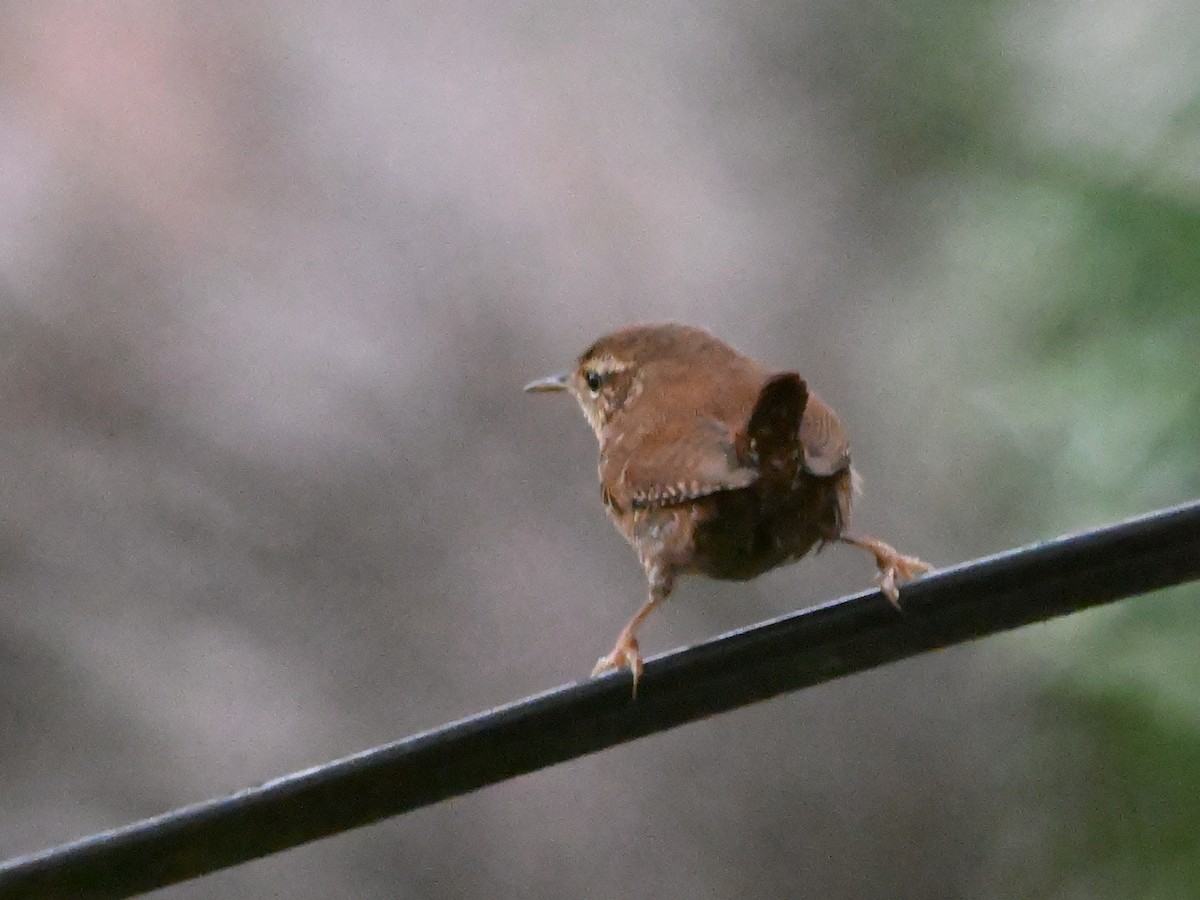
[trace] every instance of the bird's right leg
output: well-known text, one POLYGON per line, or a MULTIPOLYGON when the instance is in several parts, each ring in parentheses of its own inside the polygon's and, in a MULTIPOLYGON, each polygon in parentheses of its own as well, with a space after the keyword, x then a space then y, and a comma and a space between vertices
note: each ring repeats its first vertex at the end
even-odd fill
POLYGON ((890 545, 878 539, 849 532, 844 532, 836 539, 840 542, 856 546, 872 554, 879 570, 878 583, 883 593, 892 605, 899 609, 899 591, 896 583, 897 579, 910 580, 918 575, 932 570, 932 566, 918 558, 902 554, 890 545))

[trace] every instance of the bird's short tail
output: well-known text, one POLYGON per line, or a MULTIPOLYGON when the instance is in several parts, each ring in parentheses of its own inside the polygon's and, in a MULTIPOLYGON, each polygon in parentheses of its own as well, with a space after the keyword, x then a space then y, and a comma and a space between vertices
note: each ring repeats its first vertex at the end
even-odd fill
POLYGON ((750 450, 756 460, 761 480, 769 484, 790 485, 804 463, 802 446, 797 435, 808 398, 807 383, 797 374, 790 371, 773 375, 762 387, 748 422, 746 433, 750 450))

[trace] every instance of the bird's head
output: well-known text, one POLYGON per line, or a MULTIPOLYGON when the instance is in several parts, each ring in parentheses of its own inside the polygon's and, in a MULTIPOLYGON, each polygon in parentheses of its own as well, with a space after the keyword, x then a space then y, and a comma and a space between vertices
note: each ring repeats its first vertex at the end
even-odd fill
POLYGON ((704 330, 679 324, 668 323, 630 326, 599 338, 582 353, 571 371, 535 380, 524 387, 525 392, 568 392, 575 398, 598 438, 611 421, 631 408, 646 389, 661 390, 694 372, 704 373, 711 359, 732 352, 725 344, 704 330))

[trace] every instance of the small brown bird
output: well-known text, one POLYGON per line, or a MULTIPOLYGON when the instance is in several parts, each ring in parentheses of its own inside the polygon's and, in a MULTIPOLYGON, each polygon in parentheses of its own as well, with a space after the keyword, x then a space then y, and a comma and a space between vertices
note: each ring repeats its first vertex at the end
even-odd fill
POLYGON ((669 597, 678 575, 696 573, 727 580, 748 580, 831 542, 852 544, 874 555, 883 594, 898 608, 897 581, 931 570, 922 560, 901 554, 883 541, 849 532, 850 505, 860 479, 850 464, 849 443, 839 420, 795 372, 773 373, 702 329, 676 324, 630 326, 596 340, 580 357, 573 371, 531 382, 526 392, 566 391, 574 396, 599 440, 599 472, 603 501, 610 519, 636 551, 649 583, 649 598, 619 633, 613 650, 597 662, 593 675, 624 666, 632 672, 635 692, 642 665, 636 631, 653 609, 669 597))

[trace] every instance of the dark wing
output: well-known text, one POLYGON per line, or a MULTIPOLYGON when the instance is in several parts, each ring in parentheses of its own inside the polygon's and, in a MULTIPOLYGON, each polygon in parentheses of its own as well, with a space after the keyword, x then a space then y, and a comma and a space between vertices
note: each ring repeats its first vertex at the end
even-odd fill
POLYGON ((800 436, 805 455, 804 468, 813 475, 828 477, 850 468, 850 451, 848 438, 836 414, 814 394, 810 393, 801 423, 800 436))
POLYGON ((727 425, 712 419, 668 419, 659 428, 641 435, 627 435, 625 440, 608 449, 601 461, 601 482, 608 486, 608 500, 619 508, 643 508, 676 504, 722 491, 746 488, 757 480, 757 471, 739 463, 733 435, 727 425))
POLYGON ((835 529, 838 533, 849 524, 853 496, 859 489, 859 477, 851 467, 849 442, 846 433, 834 412, 815 395, 810 394, 809 401, 802 420, 800 433, 805 455, 805 469, 813 475, 821 477, 838 477, 836 483, 837 518, 835 529))

